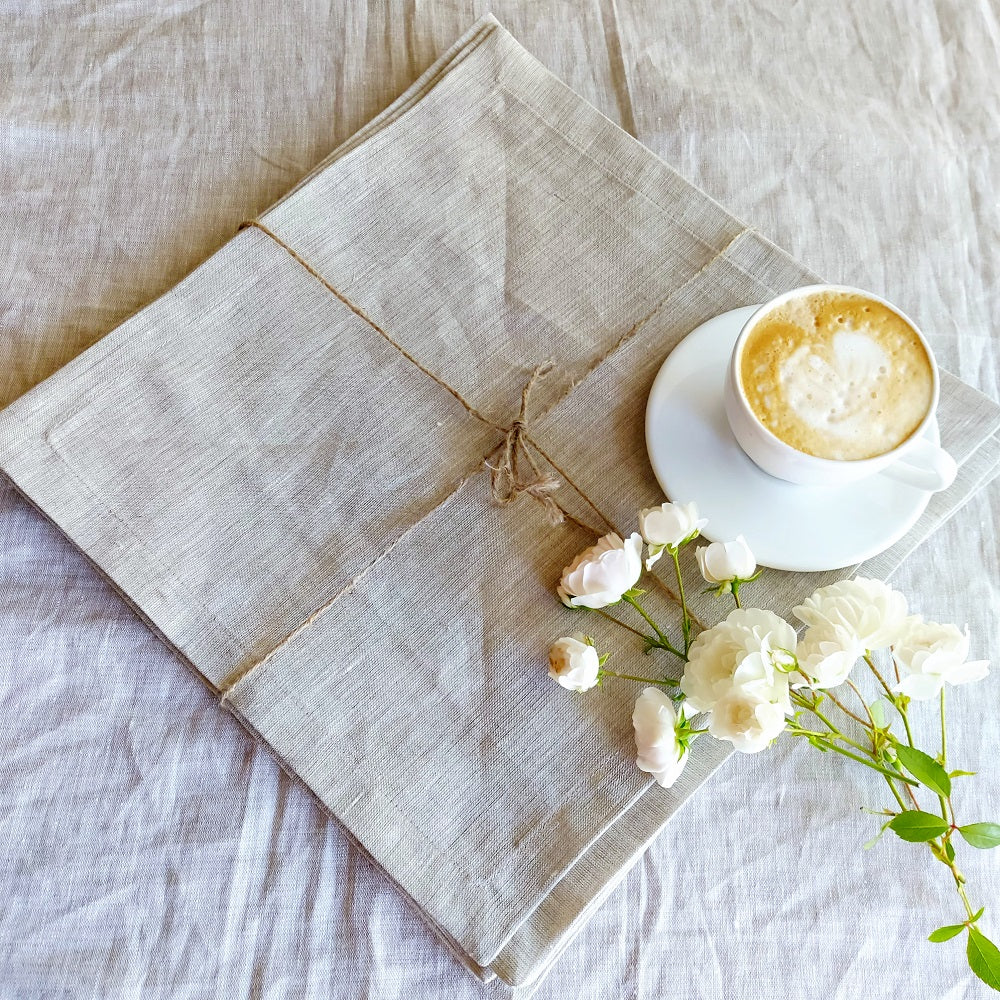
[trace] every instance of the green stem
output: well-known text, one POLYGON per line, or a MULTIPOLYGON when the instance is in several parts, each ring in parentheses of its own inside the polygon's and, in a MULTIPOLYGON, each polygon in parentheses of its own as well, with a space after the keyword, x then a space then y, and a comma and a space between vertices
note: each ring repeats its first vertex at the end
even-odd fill
POLYGON ((916 797, 912 787, 907 786, 906 791, 910 799, 913 804, 914 809, 920 811, 920 805, 916 797))
POLYGON ((915 785, 917 782, 897 772, 888 769, 864 757, 847 750, 833 742, 831 736, 802 728, 791 730, 792 735, 805 735, 825 739, 828 749, 860 763, 880 773, 886 777, 897 780, 909 785, 915 785))
POLYGON ((903 722, 906 735, 909 746, 914 747, 914 741, 908 717, 906 710, 901 708, 899 712, 903 722))
POLYGON ((632 605, 653 629, 658 638, 657 646, 663 648, 677 656, 686 662, 686 654, 672 645, 667 637, 660 629, 656 623, 640 604, 636 598, 627 594, 622 596, 626 602, 632 605))
POLYGON ((739 597, 738 588, 734 586, 732 593, 734 600, 736 608, 738 609, 743 608, 739 597))
POLYGON ((942 818, 947 822, 953 825, 955 824, 955 814, 953 805, 950 796, 946 797, 938 795, 942 818))
POLYGON ((878 669, 871 658, 870 653, 866 652, 863 657, 871 671, 886 693, 891 703, 895 705, 895 696, 891 689, 878 669))
MULTIPOLYGON (((942 685, 939 698, 940 714, 941 736, 941 756, 940 760, 942 767, 946 767, 946 754, 947 750, 946 729, 945 700, 945 690, 942 685)), ((954 822, 954 813, 953 806, 951 813, 953 819, 949 820, 948 807, 951 805, 950 798, 946 801, 946 797, 940 794, 938 796, 942 818, 947 822, 954 822)))
POLYGON ((843 734, 819 709, 817 703, 806 699, 796 692, 792 694, 792 699, 797 704, 807 709, 823 722, 835 737, 840 739, 863 753, 868 754, 869 750, 864 746, 843 734))
POLYGON ((690 649, 691 618, 688 611, 683 582, 679 559, 679 549, 675 547, 669 547, 674 565, 682 612, 682 629, 684 645, 684 651, 685 657, 690 649))
POLYGON ((956 882, 956 887, 965 907, 967 913, 967 917, 970 921, 975 913, 968 899, 959 875, 952 864, 953 872, 953 876, 956 882))
POLYGON ((886 780, 889 787, 901 810, 905 812, 908 808, 892 781, 886 776, 886 780))
POLYGON ((867 725, 875 732, 879 729, 861 691, 854 682, 847 678, 845 682, 855 693, 865 712, 869 721, 867 725))
MULTIPOLYGON (((871 730, 870 737, 872 741, 872 755, 878 754, 881 729, 876 723, 873 715, 859 688, 848 678, 845 682, 856 694, 868 717, 869 723, 864 725, 871 730)), ((904 800, 890 778, 886 777, 887 784, 900 809, 905 812, 908 808, 904 800)), ((832 699, 833 695, 827 692, 832 699)), ((835 698, 834 704, 838 704, 835 698)))
POLYGON ((641 683, 645 683, 668 687, 674 687, 679 683, 674 679, 657 679, 646 677, 615 672, 615 671, 606 670, 602 668, 599 673, 600 678, 606 676, 641 683))
POLYGON ((622 621, 602 609, 592 609, 605 618, 613 622, 623 628, 645 640, 649 638, 646 634, 622 621))
POLYGON ((942 767, 946 767, 947 744, 946 729, 945 694, 945 688, 942 686, 939 699, 940 709, 941 747, 941 761, 942 767))
POLYGON ((945 846, 949 835, 942 836, 940 844, 935 841, 931 843, 932 851, 935 857, 948 867, 953 877, 956 889, 963 903, 967 916, 967 921, 971 922, 974 915, 973 909, 968 899, 964 886, 964 879, 954 860, 949 859, 945 850, 945 846))
MULTIPOLYGON (((833 695, 831 691, 827 690, 826 695, 830 698, 831 702, 835 705, 845 714, 857 722, 863 727, 868 728, 874 727, 874 722, 868 714, 871 721, 871 727, 859 716, 850 710, 840 701, 833 695)), ((850 680, 846 683, 850 684, 850 680)), ((867 712, 867 706, 865 708, 867 712)))
MULTIPOLYGON (((967 920, 971 922, 974 915, 973 909, 968 899, 964 886, 964 879, 953 860, 947 856, 947 846, 956 824, 954 808, 950 796, 946 797, 939 795, 942 818, 953 827, 940 838, 940 850, 934 854, 950 869, 956 889, 963 903, 967 916, 967 920)), ((941 759, 942 766, 946 766, 947 741, 946 736, 945 694, 942 687, 940 698, 941 744, 942 742, 941 759)))
POLYGON ((908 717, 905 709, 901 707, 896 696, 871 658, 870 653, 866 652, 863 657, 870 669, 885 691, 890 702, 894 707, 902 720, 906 734, 908 744, 912 747, 914 743, 911 729, 908 717))

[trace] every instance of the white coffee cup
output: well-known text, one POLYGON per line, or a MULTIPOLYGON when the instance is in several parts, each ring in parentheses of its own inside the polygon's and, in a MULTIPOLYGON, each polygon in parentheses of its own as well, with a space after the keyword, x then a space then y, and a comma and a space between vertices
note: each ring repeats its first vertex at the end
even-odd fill
POLYGON ((954 480, 957 470, 955 461, 948 453, 925 437, 924 432, 934 418, 939 396, 939 372, 932 351, 916 324, 898 308, 879 296, 863 290, 840 285, 812 285, 793 290, 765 303, 751 315, 744 325, 735 344, 727 374, 724 395, 725 411, 732 431, 741 448, 753 462, 770 475, 792 483, 814 486, 837 485, 863 479, 880 472, 924 490, 933 492, 947 488, 954 480), (926 351, 933 383, 930 405, 916 429, 899 445, 873 457, 857 459, 834 459, 821 457, 796 449, 772 433, 755 414, 741 384, 740 369, 743 347, 758 324, 778 308, 794 300, 826 292, 859 296, 880 304, 893 312, 907 324, 926 351))

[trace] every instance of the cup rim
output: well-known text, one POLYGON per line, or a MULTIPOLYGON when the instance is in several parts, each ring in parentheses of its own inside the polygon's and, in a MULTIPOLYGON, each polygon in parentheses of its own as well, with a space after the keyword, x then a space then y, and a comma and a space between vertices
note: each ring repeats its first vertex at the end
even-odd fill
POLYGON ((730 360, 730 383, 745 415, 769 443, 821 466, 841 468, 845 466, 860 467, 867 463, 885 465, 922 436, 935 416, 940 396, 940 381, 938 364, 931 347, 918 325, 900 308, 882 296, 855 286, 827 283, 814 283, 789 290, 764 302, 747 318, 737 337, 730 360), (891 450, 863 459, 832 459, 814 455, 796 448, 774 434, 757 416, 746 396, 739 374, 739 362, 745 342, 756 324, 767 313, 793 298, 822 292, 836 292, 859 295, 880 303, 900 317, 913 331, 924 348, 930 363, 932 379, 932 396, 927 411, 918 426, 901 442, 891 450))

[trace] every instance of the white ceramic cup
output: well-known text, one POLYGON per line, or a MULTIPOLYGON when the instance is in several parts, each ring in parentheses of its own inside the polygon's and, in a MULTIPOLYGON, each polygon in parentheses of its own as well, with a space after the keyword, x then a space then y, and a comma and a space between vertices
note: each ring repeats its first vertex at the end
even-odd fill
POLYGON ((929 492, 945 489, 953 483, 957 470, 956 463, 948 453, 925 437, 924 433, 934 417, 939 397, 939 373, 932 351, 916 324, 897 307, 875 294, 848 286, 828 285, 812 285, 796 289, 770 300, 754 312, 745 323, 735 344, 727 374, 724 395, 725 412, 732 431, 741 448, 754 463, 770 475, 792 483, 814 486, 837 485, 863 479, 880 472, 929 492), (739 375, 742 350, 748 336, 760 320, 776 308, 792 300, 825 291, 859 295, 884 305, 902 318, 923 344, 930 362, 933 381, 932 400, 927 412, 916 430, 897 447, 874 457, 856 460, 838 460, 821 458, 795 449, 768 430, 753 412, 740 383, 739 375))

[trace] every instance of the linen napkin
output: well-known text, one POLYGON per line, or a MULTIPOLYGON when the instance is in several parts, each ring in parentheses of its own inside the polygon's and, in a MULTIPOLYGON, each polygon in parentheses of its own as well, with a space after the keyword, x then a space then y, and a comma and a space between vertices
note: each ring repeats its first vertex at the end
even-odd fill
MULTIPOLYGON (((679 784, 667 791, 652 785, 634 766, 628 690, 583 699, 555 689, 543 669, 550 640, 582 626, 553 596, 561 568, 598 533, 633 530, 636 509, 663 499, 646 462, 642 415, 652 379, 669 350, 701 320, 816 279, 800 265, 724 211, 548 73, 488 16, 454 45, 405 94, 180 284, 0 414, 0 468, 83 550, 157 631, 397 883, 463 961, 481 975, 516 985, 534 983, 678 807, 726 756, 720 744, 700 743, 679 784)), ((946 375, 939 415, 943 442, 962 464, 954 487, 935 497, 914 530, 864 570, 883 577, 998 471, 1000 407, 946 375)), ((840 571, 822 577, 772 573, 767 597, 779 613, 840 571)), ((668 618, 673 601, 666 583, 649 597, 668 618)), ((705 598, 694 611, 705 622, 718 617, 705 598)), ((609 633, 589 617, 585 627, 599 639, 609 633)))

